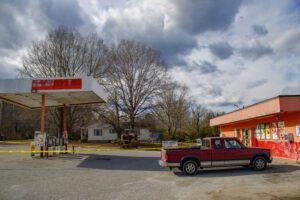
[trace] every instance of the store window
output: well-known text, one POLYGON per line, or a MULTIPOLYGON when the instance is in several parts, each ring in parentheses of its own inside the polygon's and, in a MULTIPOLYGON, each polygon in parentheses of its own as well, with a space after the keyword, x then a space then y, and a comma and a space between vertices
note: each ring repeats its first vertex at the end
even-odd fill
POLYGON ((256 133, 256 137, 259 141, 261 138, 261 133, 260 128, 260 124, 257 124, 255 132, 256 133))
POLYGON ((285 129, 285 122, 283 121, 279 122, 278 123, 278 133, 277 131, 280 140, 283 140, 284 138, 285 132, 286 134, 285 129))
POLYGON ((271 130, 271 136, 273 140, 278 140, 279 139, 278 134, 278 127, 276 122, 273 122, 271 126, 270 132, 271 130))
POLYGON ((266 139, 269 140, 271 139, 270 128, 270 127, 269 123, 266 123, 265 126, 265 131, 266 139))
POLYGON ((300 136, 300 124, 296 126, 296 136, 300 136))
POLYGON ((275 122, 271 122, 273 123, 265 123, 257 124, 255 131, 257 140, 258 139, 265 140, 278 140, 280 137, 280 133, 283 132, 284 132, 284 128, 281 124, 284 124, 282 123, 278 123, 278 124, 275 122), (279 128, 282 127, 283 127, 283 128, 279 128))
POLYGON ((265 128, 265 124, 260 124, 260 132, 261 138, 262 140, 266 139, 265 128))

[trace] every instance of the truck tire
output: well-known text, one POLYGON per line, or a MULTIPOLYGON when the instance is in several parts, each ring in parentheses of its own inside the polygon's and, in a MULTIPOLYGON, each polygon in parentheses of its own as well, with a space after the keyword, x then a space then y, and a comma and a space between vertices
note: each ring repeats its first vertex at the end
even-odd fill
POLYGON ((255 157, 252 162, 252 168, 256 171, 262 171, 266 169, 267 165, 266 159, 264 157, 260 156, 256 157, 255 157))
POLYGON ((198 167, 197 163, 195 161, 191 160, 187 160, 186 163, 185 161, 182 167, 183 172, 187 175, 193 175, 197 173, 198 167))

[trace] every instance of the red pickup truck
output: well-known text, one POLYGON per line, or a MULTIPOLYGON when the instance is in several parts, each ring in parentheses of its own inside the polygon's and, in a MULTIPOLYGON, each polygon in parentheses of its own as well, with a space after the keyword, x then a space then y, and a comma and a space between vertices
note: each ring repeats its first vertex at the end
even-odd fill
POLYGON ((269 149, 259 148, 254 148, 246 147, 242 144, 241 144, 237 138, 223 137, 212 137, 208 138, 204 138, 202 142, 202 146, 195 147, 182 149, 161 149, 161 160, 159 160, 159 163, 162 167, 177 168, 184 172, 184 173, 188 175, 192 175, 196 174, 199 168, 215 167, 234 166, 248 166, 258 171, 262 171, 267 167, 267 163, 271 163, 272 159, 269 149))

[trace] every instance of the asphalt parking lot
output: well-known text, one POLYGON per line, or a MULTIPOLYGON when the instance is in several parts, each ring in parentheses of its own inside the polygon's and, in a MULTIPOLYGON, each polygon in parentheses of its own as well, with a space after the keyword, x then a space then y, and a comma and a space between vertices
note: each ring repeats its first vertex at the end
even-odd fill
MULTIPOLYGON (((300 199, 300 165, 289 163, 282 161, 276 161, 263 172, 255 172, 245 168, 241 167, 210 169, 201 170, 196 176, 188 177, 177 171, 172 172, 167 169, 160 168, 157 163, 161 153, 155 151, 122 151, 118 152, 107 152, 92 154, 88 154, 78 157, 55 158, 43 159, 32 159, 26 154, 0 154, 0 200, 13 199, 113 199, 115 200, 124 199, 136 200, 145 199, 189 199, 266 199, 278 200, 282 199, 293 200, 300 199)), ((28 149, 28 146, 0 145, 0 150, 9 149, 28 149)))

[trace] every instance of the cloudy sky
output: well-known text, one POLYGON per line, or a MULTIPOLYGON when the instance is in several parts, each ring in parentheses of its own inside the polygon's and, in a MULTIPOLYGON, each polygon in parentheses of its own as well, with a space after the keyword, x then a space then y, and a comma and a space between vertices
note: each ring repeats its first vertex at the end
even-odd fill
POLYGON ((246 1, 222 0, 115 0, 0 0, 0 78, 12 78, 17 76, 16 69, 22 67, 22 57, 33 40, 42 40, 49 31, 61 25, 77 28, 83 35, 94 31, 102 36, 107 43, 112 43, 122 39, 134 39, 145 43, 160 51, 167 62, 170 75, 177 81, 190 87, 191 96, 199 103, 217 111, 229 111, 235 109, 234 104, 244 106, 281 94, 300 94, 300 1, 264 0, 250 0, 246 1))

